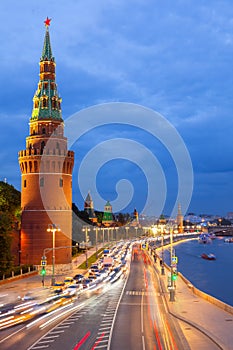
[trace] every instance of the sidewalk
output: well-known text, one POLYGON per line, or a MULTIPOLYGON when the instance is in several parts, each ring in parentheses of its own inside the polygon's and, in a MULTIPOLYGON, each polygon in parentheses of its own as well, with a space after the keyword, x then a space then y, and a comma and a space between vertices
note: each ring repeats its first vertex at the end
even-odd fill
MULTIPOLYGON (((12 280, 7 283, 0 285, 0 296, 8 293, 8 299, 12 301, 16 300, 18 296, 22 297, 27 291, 36 288, 42 287, 42 276, 38 273, 37 275, 28 277, 22 279, 12 280)), ((86 254, 84 253, 79 255, 76 259, 75 264, 73 264, 73 270, 71 270, 67 273, 66 271, 64 274, 55 275, 57 281, 61 281, 66 276, 73 276, 79 273, 85 274, 88 270, 81 270, 77 268, 86 260, 86 254)), ((51 287, 51 275, 45 275, 45 287, 51 287)), ((96 248, 92 246, 87 252, 88 258, 96 253, 96 248)), ((97 248, 99 249, 102 247, 100 246, 97 248)), ((55 268, 55 274, 56 272, 56 266, 55 268)))
MULTIPOLYGON (((233 349, 233 314, 227 312, 210 302, 194 294, 191 288, 185 283, 183 279, 179 276, 176 282, 175 298, 174 302, 169 301, 170 294, 167 288, 167 277, 168 271, 166 268, 164 277, 160 274, 161 269, 158 262, 155 265, 161 282, 163 291, 165 296, 168 309, 170 313, 181 321, 186 323, 179 322, 183 332, 187 340, 190 345, 191 349, 204 349, 203 344, 203 338, 193 335, 193 329, 188 326, 191 326, 205 334, 217 344, 216 349, 231 350, 233 349)), ((210 347, 205 347, 205 349, 213 350, 214 344, 210 347)))

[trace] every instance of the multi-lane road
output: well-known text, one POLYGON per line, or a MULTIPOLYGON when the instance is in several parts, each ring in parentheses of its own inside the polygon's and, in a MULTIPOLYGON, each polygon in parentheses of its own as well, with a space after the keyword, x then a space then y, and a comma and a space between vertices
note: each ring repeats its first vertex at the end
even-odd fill
POLYGON ((117 350, 122 349, 145 350, 177 350, 183 349, 181 333, 178 325, 171 320, 166 309, 165 298, 161 292, 154 268, 150 260, 142 250, 135 248, 132 253, 131 262, 128 273, 124 274, 114 283, 105 283, 97 290, 91 290, 82 294, 77 300, 50 313, 29 321, 25 324, 18 325, 0 332, 0 350, 30 350, 41 350, 45 349, 52 350, 71 350, 86 349, 117 350))

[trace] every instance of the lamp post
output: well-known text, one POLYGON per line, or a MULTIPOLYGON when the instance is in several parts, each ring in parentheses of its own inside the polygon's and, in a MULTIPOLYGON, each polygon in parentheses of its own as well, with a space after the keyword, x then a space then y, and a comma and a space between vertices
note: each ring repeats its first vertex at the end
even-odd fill
POLYGON ((162 239, 162 256, 161 271, 161 275, 165 275, 164 262, 164 234, 163 231, 161 235, 162 239))
POLYGON ((173 275, 173 260, 172 262, 173 254, 173 231, 174 230, 170 229, 170 260, 171 266, 170 264, 171 278, 170 295, 170 299, 168 300, 172 301, 175 301, 175 289, 173 275))
POLYGON ((96 260, 98 257, 98 249, 97 245, 98 241, 98 229, 99 231, 98 227, 95 227, 96 239, 96 260))
POLYGON ((105 228, 103 226, 101 229, 103 232, 103 248, 104 246, 104 234, 105 228))
POLYGON ((88 231, 90 231, 90 227, 89 229, 88 225, 87 225, 83 226, 83 227, 82 231, 85 232, 85 247, 86 263, 86 268, 88 268, 88 261, 87 248, 87 244, 89 240, 88 235, 88 231))
POLYGON ((61 231, 59 227, 55 224, 49 224, 47 230, 47 232, 52 232, 52 272, 51 285, 53 286, 55 283, 55 235, 56 231, 59 232, 61 231))
POLYGON ((119 229, 119 227, 115 227, 115 240, 117 241, 118 240, 118 236, 117 233, 119 229))
MULTIPOLYGON (((126 233, 126 239, 127 239, 129 228, 128 226, 125 227, 126 233)), ((129 240, 129 237, 128 238, 129 240)))

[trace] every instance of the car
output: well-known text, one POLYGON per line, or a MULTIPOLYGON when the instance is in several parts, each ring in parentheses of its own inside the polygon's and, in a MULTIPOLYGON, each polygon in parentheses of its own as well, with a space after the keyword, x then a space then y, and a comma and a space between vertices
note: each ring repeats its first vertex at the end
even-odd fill
POLYGON ((84 279, 84 275, 82 274, 76 274, 73 278, 76 282, 80 282, 84 279))
POLYGON ((83 289, 85 289, 89 288, 89 284, 91 283, 91 280, 87 278, 85 278, 82 282, 83 289))
POLYGON ((66 290, 66 292, 72 295, 75 294, 79 294, 83 289, 83 285, 81 284, 72 284, 68 286, 66 290))
POLYGON ((64 290, 66 286, 64 282, 56 282, 52 287, 52 288, 55 293, 60 293, 64 291, 62 290, 64 290))
POLYGON ((65 285, 69 285, 74 283, 74 281, 73 277, 66 277, 64 280, 65 285))
POLYGON ((95 273, 90 272, 88 276, 88 279, 95 280, 97 277, 95 273))

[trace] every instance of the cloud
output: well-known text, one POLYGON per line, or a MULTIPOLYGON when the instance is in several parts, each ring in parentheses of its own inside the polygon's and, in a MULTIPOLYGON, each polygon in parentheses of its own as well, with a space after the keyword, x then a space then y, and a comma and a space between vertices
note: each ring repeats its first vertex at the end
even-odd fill
MULTIPOLYGON (((58 89, 63 100, 62 106, 64 119, 85 107, 104 102, 119 101, 140 104, 159 112, 175 126, 183 138, 192 158, 195 174, 194 200, 205 210, 208 205, 213 206, 208 199, 203 198, 205 193, 209 195, 214 189, 209 188, 207 175, 216 182, 216 186, 222 187, 222 196, 225 200, 225 209, 232 206, 229 194, 233 188, 228 176, 232 168, 232 112, 233 108, 232 89, 233 75, 232 68, 233 46, 233 34, 232 4, 230 0, 222 2, 215 0, 205 5, 201 0, 194 1, 178 0, 174 2, 134 0, 101 0, 71 1, 62 3, 52 0, 46 3, 46 14, 44 3, 34 3, 28 0, 17 2, 10 0, 0 4, 1 55, 0 100, 1 137, 0 142, 2 160, 10 159, 8 168, 5 164, 2 173, 9 173, 13 183, 21 181, 14 174, 18 174, 17 151, 25 146, 25 138, 28 132, 28 124, 32 107, 32 98, 38 84, 39 62, 45 33, 43 22, 46 16, 52 17, 50 31, 53 53, 56 60, 58 89), (199 194, 200 186, 206 187, 209 191, 199 194), (227 178, 227 186, 222 186, 225 173, 227 178), (11 134, 20 136, 12 140, 11 134)), ((161 162, 171 168, 166 152, 162 152, 160 143, 156 143, 137 130, 122 129, 122 136, 131 134, 137 141, 144 140, 149 148, 161 155, 161 162)), ((85 142, 89 142, 91 138, 87 136, 79 141, 80 151, 77 150, 78 157, 86 148, 85 142)), ((95 141, 106 140, 105 131, 99 128, 95 134, 95 141)), ((108 128, 108 132, 114 137, 118 135, 118 129, 108 128)), ((223 206, 216 201, 216 209, 222 210, 223 206)))

